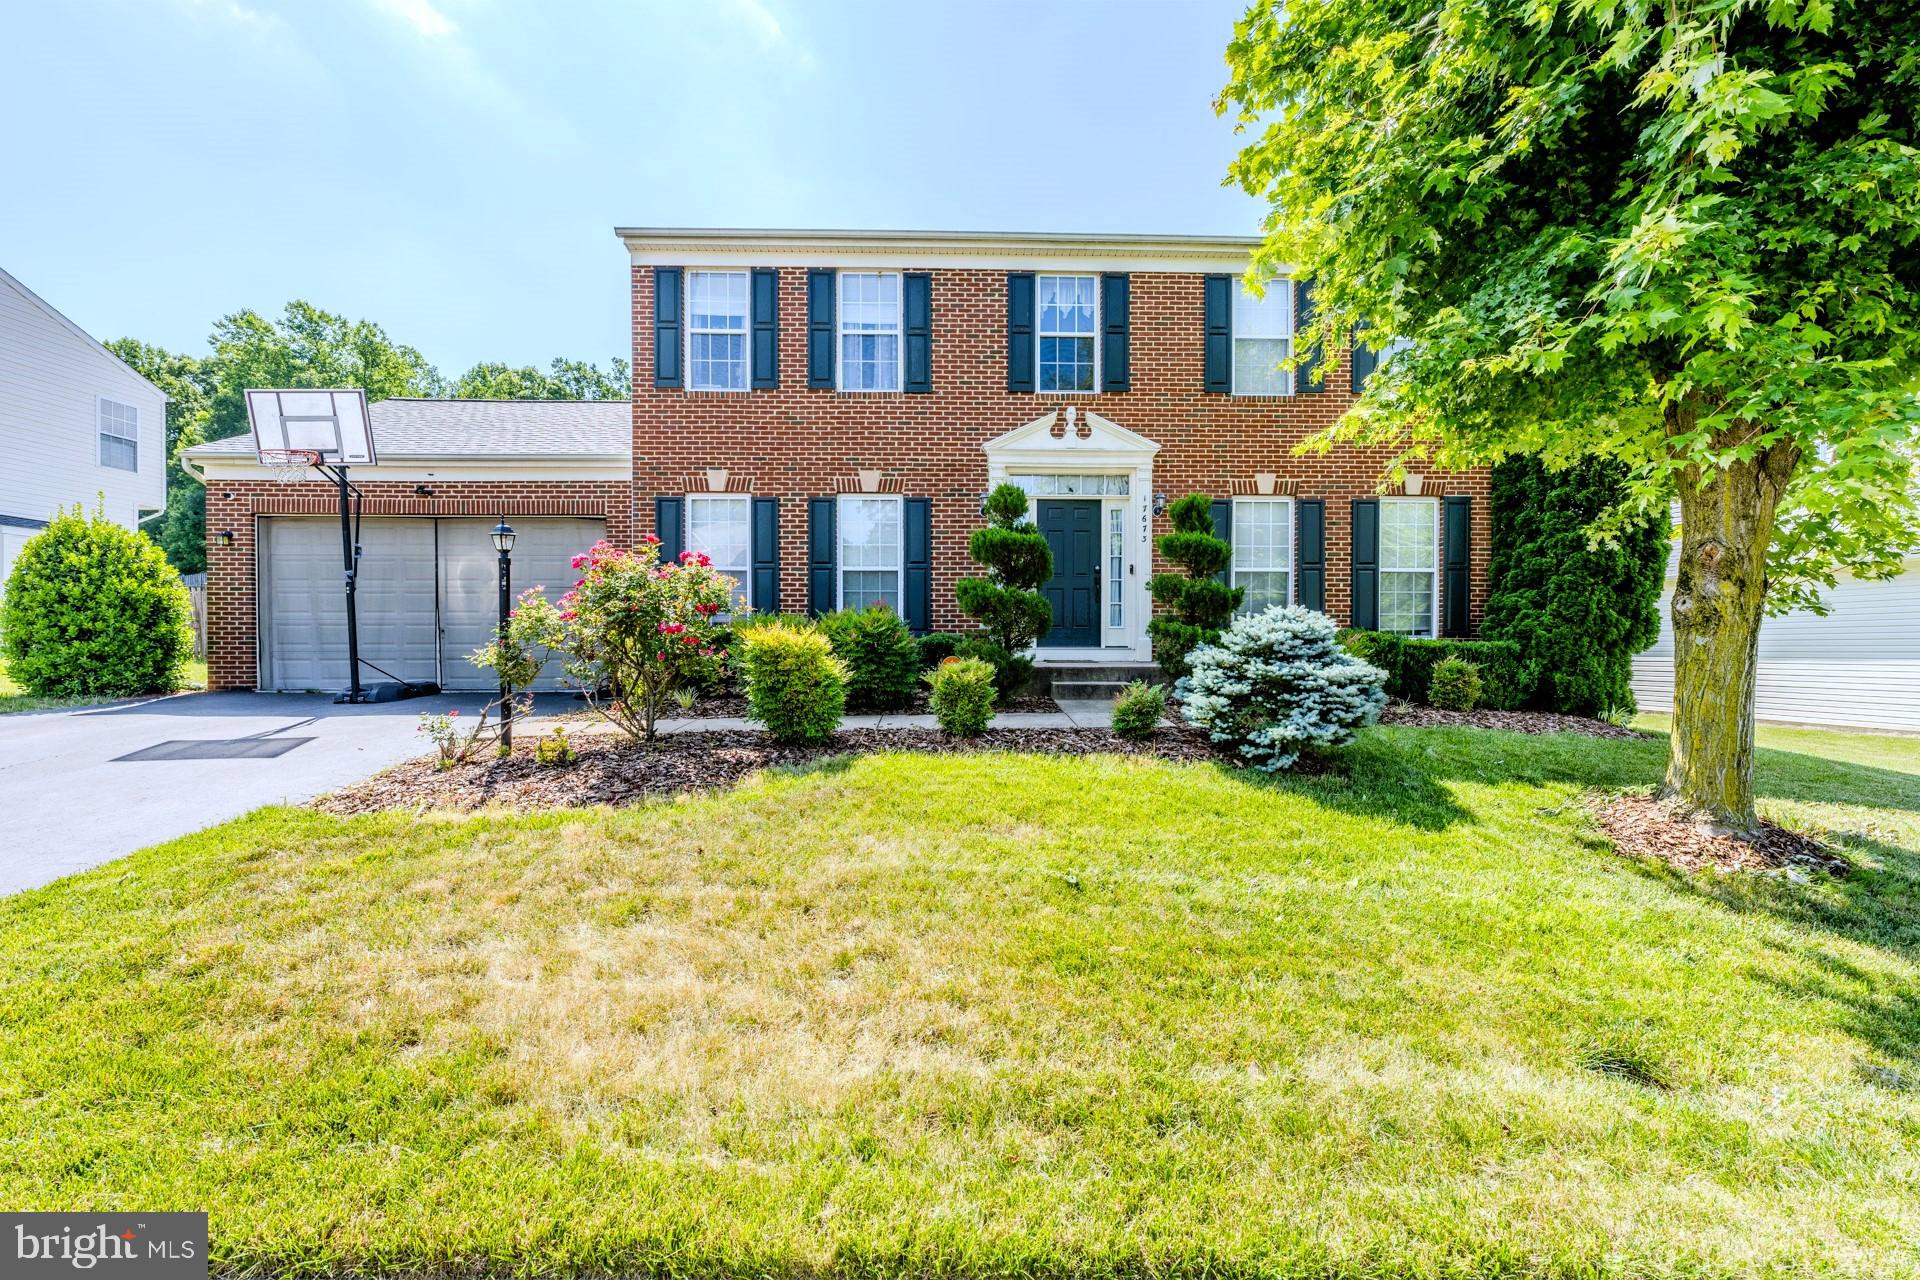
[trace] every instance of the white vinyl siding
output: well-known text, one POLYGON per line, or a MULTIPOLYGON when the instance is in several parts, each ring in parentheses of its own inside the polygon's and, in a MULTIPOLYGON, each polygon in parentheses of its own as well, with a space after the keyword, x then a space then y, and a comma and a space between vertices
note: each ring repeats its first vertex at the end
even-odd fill
POLYGON ((1428 498, 1381 499, 1379 509, 1379 629, 1419 637, 1433 637, 1437 612, 1438 502, 1428 498))
POLYGON ((741 271, 690 271, 687 278, 688 347, 690 386, 692 390, 739 391, 747 390, 748 273, 741 271))
POLYGON ((689 494, 686 498, 686 550, 707 554, 714 569, 735 579, 734 598, 751 606, 751 497, 746 495, 689 494))
POLYGON ((839 598, 842 608, 857 609, 881 602, 899 613, 902 604, 903 534, 902 500, 898 496, 844 495, 838 499, 836 527, 838 532, 839 598))
POLYGON ((1039 275, 1037 279, 1037 387, 1040 392, 1093 392, 1097 385, 1097 278, 1090 275, 1039 275))
POLYGON ((1232 307, 1233 393, 1237 395, 1272 396, 1292 394, 1293 376, 1281 363, 1290 358, 1294 328, 1291 281, 1277 280, 1268 283, 1264 296, 1256 297, 1242 280, 1232 307))
POLYGON ((888 392, 899 391, 902 323, 900 274, 842 271, 837 278, 838 386, 841 391, 888 392))
POLYGON ((1293 503, 1287 498, 1237 498, 1233 500, 1230 565, 1232 584, 1246 589, 1240 611, 1250 614, 1291 603, 1293 528, 1293 503))

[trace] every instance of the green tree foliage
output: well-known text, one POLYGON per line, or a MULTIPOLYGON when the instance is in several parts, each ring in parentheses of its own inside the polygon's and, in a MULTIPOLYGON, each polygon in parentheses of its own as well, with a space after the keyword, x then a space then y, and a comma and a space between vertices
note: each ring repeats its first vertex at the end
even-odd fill
POLYGON ((1369 384, 1363 402, 1317 443, 1359 439, 1451 467, 1539 452, 1552 467, 1595 456, 1626 464, 1631 495, 1596 528, 1605 537, 1678 496, 1682 505, 1681 561, 1674 603, 1676 690, 1667 788, 1686 807, 1735 830, 1752 830, 1752 700, 1757 632, 1764 610, 1813 603, 1838 572, 1885 576, 1915 537, 1908 451, 1920 418, 1914 375, 1920 324, 1920 9, 1904 0, 1687 0, 1682 4, 1524 5, 1445 0, 1418 12, 1387 0, 1296 0, 1250 8, 1227 52, 1232 76, 1220 102, 1251 136, 1231 176, 1271 205, 1255 274, 1291 267, 1316 282, 1316 322, 1299 347, 1330 346, 1363 325, 1376 341, 1412 340, 1369 384))
POLYGON ((625 400, 630 396, 630 374, 628 361, 615 357, 605 373, 596 364, 555 358, 545 373, 531 366, 513 368, 501 363, 479 363, 470 368, 454 382, 450 395, 459 399, 625 400))
POLYGON ((6 657, 9 676, 35 695, 59 697, 128 695, 177 688, 194 644, 190 603, 184 586, 155 542, 94 512, 90 517, 77 505, 62 513, 25 543, 12 565, 0 603, 0 652, 6 657))
POLYGON ((1021 653, 1049 631, 1052 620, 1051 607, 1039 589, 1052 574, 1052 556, 1044 537, 1027 521, 1028 497, 1018 486, 1008 483, 996 487, 988 496, 985 513, 988 523, 969 537, 970 558, 987 569, 986 577, 963 577, 956 582, 956 598, 961 610, 979 622, 998 652, 977 651, 995 665, 1003 694, 1016 683, 1023 685, 1031 673, 1030 662, 1021 662, 1021 653))
POLYGON ((1668 522, 1664 512, 1626 528, 1609 541, 1592 540, 1590 527, 1628 498, 1625 466, 1603 459, 1587 459, 1553 472, 1535 456, 1516 456, 1496 465, 1492 472, 1490 592, 1481 631, 1489 638, 1510 640, 1520 647, 1523 683, 1541 708, 1591 716, 1634 707, 1629 685, 1632 656, 1654 642, 1659 632, 1658 604, 1668 550, 1668 522))
POLYGON ((1218 579, 1230 561, 1230 545, 1214 533, 1210 497, 1194 493, 1173 502, 1167 511, 1174 530, 1155 541, 1160 555, 1183 572, 1153 574, 1148 585, 1154 600, 1172 611, 1152 618, 1148 625, 1154 659, 1169 677, 1177 678, 1189 674, 1188 655, 1200 645, 1214 643, 1242 601, 1245 589, 1230 587, 1218 579))
POLYGON ((209 419, 213 380, 211 368, 202 360, 126 337, 103 344, 168 396, 165 424, 166 456, 166 511, 146 528, 165 551, 169 562, 183 574, 205 570, 203 501, 199 482, 186 472, 178 459, 181 451, 204 441, 209 419))

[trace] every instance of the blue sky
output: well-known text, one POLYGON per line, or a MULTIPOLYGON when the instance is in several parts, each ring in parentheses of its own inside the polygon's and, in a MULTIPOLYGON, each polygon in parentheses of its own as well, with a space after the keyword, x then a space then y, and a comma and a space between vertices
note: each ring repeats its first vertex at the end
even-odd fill
POLYGON ((9 6, 7 74, 0 82, 0 263, 91 333, 201 351, 213 319, 244 306, 274 312, 292 296, 378 323, 452 374, 481 359, 543 363, 556 354, 603 361, 628 350, 626 272, 614 225, 798 226, 1251 233, 1259 205, 1220 184, 1236 138, 1211 107, 1240 0, 1080 3, 746 0, 523 2, 512 0, 65 0, 9 6))

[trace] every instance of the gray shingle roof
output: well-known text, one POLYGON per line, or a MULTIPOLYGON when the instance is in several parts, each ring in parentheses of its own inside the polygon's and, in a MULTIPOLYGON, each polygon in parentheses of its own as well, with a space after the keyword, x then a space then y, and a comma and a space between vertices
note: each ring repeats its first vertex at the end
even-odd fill
MULTIPOLYGON (((388 399, 369 405, 376 452, 382 458, 509 457, 626 457, 631 451, 632 420, 628 401, 470 400, 388 399)), ((254 448, 250 433, 192 447, 188 455, 212 457, 251 454, 254 448)))

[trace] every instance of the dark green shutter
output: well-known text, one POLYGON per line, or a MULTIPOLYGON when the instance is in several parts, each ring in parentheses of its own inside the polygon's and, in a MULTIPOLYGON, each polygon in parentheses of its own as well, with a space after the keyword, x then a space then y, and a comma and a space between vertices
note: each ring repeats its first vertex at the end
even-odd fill
POLYGON ((1377 499, 1355 499, 1352 504, 1351 547, 1351 625, 1357 629, 1374 630, 1378 628, 1378 597, 1379 577, 1378 554, 1379 532, 1379 505, 1377 499))
POLYGON ((1470 545, 1471 499, 1465 495, 1455 495, 1444 498, 1444 579, 1443 583, 1444 635, 1464 638, 1470 631, 1470 545))
POLYGON ((931 358, 931 274, 923 272, 903 274, 904 362, 903 390, 908 393, 932 393, 931 358))
POLYGON ((684 499, 679 496, 658 496, 655 503, 655 534, 660 538, 659 559, 662 564, 674 563, 684 550, 684 499))
MULTIPOLYGON (((1231 546, 1232 536, 1232 500, 1214 500, 1211 504, 1210 509, 1215 535, 1231 546)), ((1224 568, 1216 575, 1216 579, 1224 584, 1231 582, 1230 561, 1229 566, 1224 568)))
POLYGON ((1204 280, 1204 392, 1227 394, 1232 390, 1232 298, 1233 277, 1228 275, 1207 275, 1204 280))
POLYGON ((808 287, 807 364, 809 389, 834 389, 834 331, 836 274, 831 269, 815 269, 808 272, 808 287))
POLYGON ((1320 499, 1308 499, 1295 502, 1296 530, 1297 602, 1304 607, 1324 612, 1326 577, 1325 554, 1325 502, 1320 499))
POLYGON ((751 388, 756 389, 776 389, 778 385, 778 272, 771 268, 759 268, 752 271, 750 305, 751 327, 751 388))
POLYGON ((775 497, 757 497, 752 500, 751 548, 751 604, 756 611, 771 614, 779 612, 779 500, 775 497))
POLYGON ((1100 277, 1102 316, 1102 390, 1109 392, 1130 391, 1130 276, 1123 273, 1107 273, 1100 277))
POLYGON ((1008 357, 1007 388, 1010 393, 1030 393, 1034 391, 1035 365, 1034 333, 1035 315, 1035 275, 1030 272, 1010 272, 1007 276, 1007 345, 1008 357))
POLYGON ((815 617, 834 611, 836 605, 836 499, 831 497, 809 499, 808 555, 809 611, 815 617))
POLYGON ((656 388, 682 388, 682 273, 680 268, 656 267, 653 274, 654 384, 656 388))
POLYGON ((1323 353, 1319 337, 1315 332, 1315 305, 1312 283, 1304 280, 1295 282, 1294 330, 1296 343, 1305 343, 1303 358, 1295 372, 1295 390, 1297 394, 1316 394, 1326 390, 1325 380, 1320 376, 1323 364, 1323 353))
POLYGON ((914 634, 925 634, 931 630, 931 499, 922 497, 904 499, 904 617, 914 634))
POLYGON ((1379 353, 1364 341, 1363 331, 1356 331, 1350 351, 1350 391, 1356 396, 1362 394, 1367 380, 1378 367, 1379 353))

